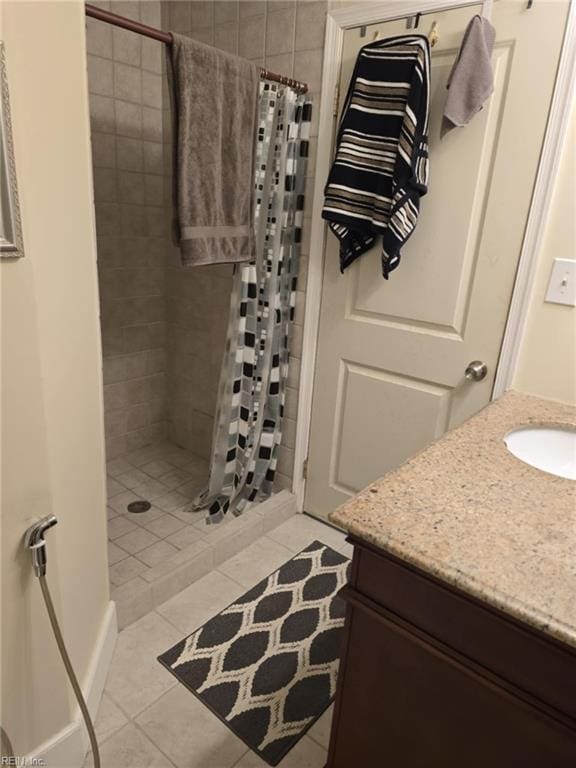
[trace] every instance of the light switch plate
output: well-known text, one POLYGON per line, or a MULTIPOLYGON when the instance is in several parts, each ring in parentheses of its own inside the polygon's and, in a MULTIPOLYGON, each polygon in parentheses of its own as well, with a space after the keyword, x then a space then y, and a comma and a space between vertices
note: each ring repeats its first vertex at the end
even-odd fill
POLYGON ((558 258, 554 260, 551 274, 545 299, 546 302, 562 304, 572 306, 576 306, 576 260, 558 258))

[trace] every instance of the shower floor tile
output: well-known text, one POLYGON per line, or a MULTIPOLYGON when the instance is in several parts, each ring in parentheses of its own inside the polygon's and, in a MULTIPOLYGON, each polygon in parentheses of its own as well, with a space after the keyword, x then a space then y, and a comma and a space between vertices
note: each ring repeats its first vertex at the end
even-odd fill
MULTIPOLYGON (((268 571, 290 558, 297 551, 315 540, 320 540, 349 556, 351 551, 343 533, 323 523, 302 515, 293 515, 274 530, 220 564, 120 632, 96 722, 104 768, 128 765, 164 768, 266 768, 266 764, 252 752, 214 715, 157 662, 156 656, 184 636, 205 623, 260 580, 261 574, 254 566, 255 557, 266 555, 268 571)), ((278 768, 323 768, 326 762, 328 742, 333 710, 332 705, 281 762, 278 768)), ((84 768, 92 766, 91 755, 87 756, 84 768)))
POLYGON ((168 539, 176 534, 181 529, 200 521, 199 514, 185 512, 185 508, 190 504, 189 494, 178 494, 178 488, 188 485, 193 477, 199 478, 198 487, 200 491, 208 479, 208 463, 203 460, 169 442, 162 442, 127 454, 108 462, 108 504, 111 518, 108 523, 109 542, 114 543, 110 566, 111 582, 117 585, 118 581, 113 577, 124 571, 121 560, 138 559, 138 573, 157 565, 163 560, 173 556, 178 550, 168 539), (143 513, 130 513, 127 508, 129 503, 143 499, 154 503, 151 509, 143 513), (193 467, 193 472, 181 470, 182 465, 193 467), (172 510, 182 513, 178 518, 171 515, 172 510))
MULTIPOLYGON (((287 490, 250 509, 238 518, 230 517, 218 525, 206 525, 204 512, 189 512, 191 502, 208 483, 208 463, 170 442, 162 442, 116 458, 108 463, 108 512, 109 574, 112 599, 116 602, 119 626, 125 628, 156 606, 206 574, 211 568, 228 559, 275 527, 283 523, 296 512, 294 498, 287 490), (129 513, 128 504, 145 499, 153 505, 147 512, 129 513)), ((279 545, 270 541, 273 550, 279 545)))

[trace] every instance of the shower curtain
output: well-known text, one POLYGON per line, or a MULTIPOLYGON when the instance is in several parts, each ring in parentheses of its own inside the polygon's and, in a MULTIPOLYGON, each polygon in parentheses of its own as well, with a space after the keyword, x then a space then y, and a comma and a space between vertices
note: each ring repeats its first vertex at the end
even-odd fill
POLYGON ((260 87, 255 184, 256 261, 235 266, 226 349, 222 367, 208 488, 193 502, 193 510, 208 510, 207 523, 219 523, 229 511, 238 516, 252 502, 271 494, 277 461, 277 451, 280 443, 289 359, 290 327, 293 319, 304 201, 304 188, 311 108, 310 99, 283 85, 261 81, 260 87))

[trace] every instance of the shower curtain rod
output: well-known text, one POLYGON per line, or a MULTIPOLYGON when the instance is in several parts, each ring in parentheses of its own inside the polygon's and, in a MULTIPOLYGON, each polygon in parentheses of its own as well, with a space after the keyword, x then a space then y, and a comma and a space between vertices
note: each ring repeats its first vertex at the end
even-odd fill
MULTIPOLYGON (((172 34, 130 19, 87 3, 85 3, 85 11, 87 16, 128 30, 136 33, 159 41, 167 45, 171 45, 173 41, 172 34)), ((264 68, 260 68, 260 76, 265 79, 281 83, 288 86, 301 93, 305 93, 309 90, 307 84, 272 72, 264 68)))

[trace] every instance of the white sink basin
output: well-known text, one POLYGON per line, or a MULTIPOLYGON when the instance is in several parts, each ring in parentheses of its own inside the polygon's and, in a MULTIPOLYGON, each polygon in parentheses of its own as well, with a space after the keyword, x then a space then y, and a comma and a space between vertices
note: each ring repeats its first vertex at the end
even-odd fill
POLYGON ((511 432, 503 438, 509 451, 520 460, 540 470, 568 479, 576 480, 576 430, 548 427, 522 427, 511 432))

